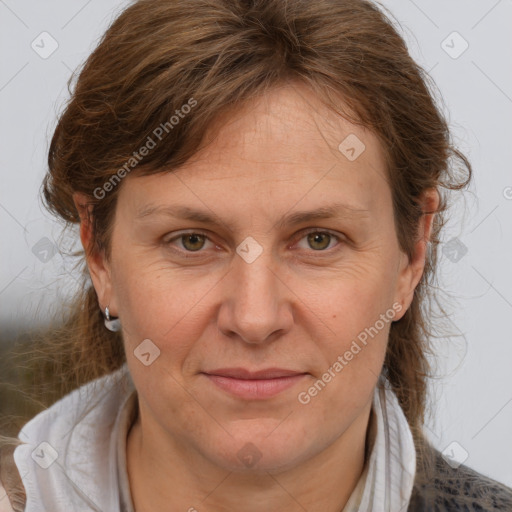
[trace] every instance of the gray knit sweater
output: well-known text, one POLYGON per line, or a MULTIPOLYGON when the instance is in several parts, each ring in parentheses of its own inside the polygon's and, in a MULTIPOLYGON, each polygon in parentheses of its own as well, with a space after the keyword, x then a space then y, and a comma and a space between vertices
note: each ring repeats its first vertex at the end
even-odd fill
POLYGON ((408 509, 411 512, 452 512, 456 511, 473 512, 492 512, 497 511, 512 512, 512 489, 493 479, 487 477, 462 464, 456 469, 451 467, 443 458, 440 452, 430 445, 427 446, 434 461, 432 469, 428 471, 418 466, 416 479, 408 509), (427 483, 418 483, 419 477, 423 477, 422 481, 427 483))

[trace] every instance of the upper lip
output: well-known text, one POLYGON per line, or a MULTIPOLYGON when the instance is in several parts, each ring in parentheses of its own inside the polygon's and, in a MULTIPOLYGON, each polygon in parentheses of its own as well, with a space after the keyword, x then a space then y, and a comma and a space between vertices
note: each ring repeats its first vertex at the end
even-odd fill
POLYGON ((207 374, 245 380, 256 380, 269 379, 293 376, 304 374, 307 372, 297 371, 279 368, 268 368, 256 371, 250 371, 244 368, 223 368, 203 372, 207 374))

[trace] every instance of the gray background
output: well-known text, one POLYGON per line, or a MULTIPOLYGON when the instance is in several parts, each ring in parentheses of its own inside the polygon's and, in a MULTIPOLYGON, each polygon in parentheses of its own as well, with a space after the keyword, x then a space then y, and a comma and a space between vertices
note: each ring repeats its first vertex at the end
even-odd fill
MULTIPOLYGON (((433 341, 439 357, 439 378, 432 387, 432 400, 437 412, 427 423, 432 441, 455 466, 461 461, 512 487, 512 338, 507 320, 512 317, 512 174, 511 170, 512 72, 510 61, 512 46, 512 0, 474 0, 387 0, 382 3, 392 12, 415 60, 432 75, 440 90, 455 142, 471 160, 475 173, 473 187, 458 199, 444 237, 439 280, 449 300, 449 316, 443 326, 456 336, 433 341)), ((57 115, 68 95, 66 83, 73 69, 85 59, 110 22, 128 3, 111 0, 0 0, 0 106, 1 110, 0 197, 1 254, 0 269, 0 319, 4 332, 43 324, 76 287, 71 260, 59 253, 61 226, 41 209, 38 192, 46 167, 46 154, 57 115)))

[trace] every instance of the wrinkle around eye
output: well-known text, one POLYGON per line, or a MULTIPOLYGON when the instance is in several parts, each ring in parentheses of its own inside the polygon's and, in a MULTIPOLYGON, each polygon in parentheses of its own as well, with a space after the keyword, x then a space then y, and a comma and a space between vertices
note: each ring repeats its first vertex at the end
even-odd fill
POLYGON ((314 234, 318 234, 327 235, 330 237, 329 246, 334 239, 338 243, 333 247, 322 249, 314 249, 310 247, 306 247, 305 249, 314 253, 326 253, 331 254, 336 248, 344 243, 344 238, 332 232, 327 230, 322 230, 314 229, 310 231, 303 234, 298 238, 299 242, 304 239, 306 239, 309 235, 314 234))
POLYGON ((172 251, 183 254, 187 257, 196 257, 194 256, 187 256, 187 254, 193 255, 205 252, 204 246, 195 251, 193 250, 188 250, 184 247, 179 249, 174 247, 173 242, 181 242, 183 245, 183 238, 187 236, 196 235, 203 237, 205 241, 205 245, 208 243, 212 244, 215 248, 219 246, 213 242, 207 234, 199 230, 194 231, 182 232, 168 239, 167 240, 165 236, 161 243, 166 247, 171 249, 172 251))
MULTIPOLYGON (((162 240, 162 244, 180 256, 187 258, 200 258, 202 253, 208 252, 205 245, 209 243, 215 248, 220 249, 220 246, 212 240, 208 233, 198 229, 179 233, 169 238, 166 235, 162 240), (185 248, 178 248, 173 244, 176 242, 183 244, 183 238, 191 235, 198 235, 204 238, 206 244, 197 250, 189 250, 185 248)), ((308 246, 299 249, 299 252, 303 251, 308 252, 314 257, 330 256, 337 252, 347 241, 345 235, 337 234, 327 229, 317 228, 311 228, 307 231, 299 232, 293 239, 291 244, 287 244, 287 248, 293 247, 297 245, 297 241, 300 242, 312 234, 319 234, 326 235, 330 237, 328 248, 320 249, 315 249, 308 246), (329 247, 332 241, 337 242, 333 247, 329 247)))

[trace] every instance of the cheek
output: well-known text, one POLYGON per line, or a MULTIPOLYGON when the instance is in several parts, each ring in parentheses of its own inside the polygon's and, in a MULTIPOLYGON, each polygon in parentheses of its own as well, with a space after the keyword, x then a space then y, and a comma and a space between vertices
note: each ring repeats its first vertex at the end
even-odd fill
POLYGON ((331 323, 332 335, 323 339, 316 348, 317 352, 322 352, 322 362, 317 371, 305 386, 297 393, 297 402, 311 415, 326 425, 334 425, 342 417, 352 417, 360 411, 370 398, 381 371, 384 361, 387 347, 389 332, 394 313, 393 308, 381 309, 375 304, 366 303, 367 308, 356 307, 348 301, 345 309, 335 316, 336 324, 331 323), (333 416, 332 411, 337 411, 337 419, 333 416))
MULTIPOLYGON (((316 323, 321 326, 325 336, 318 336, 317 350, 322 353, 323 366, 316 376, 321 379, 320 388, 326 383, 330 391, 323 393, 323 399, 341 406, 343 402, 356 404, 370 392, 380 373, 385 356, 392 321, 397 319, 397 313, 393 307, 395 277, 392 272, 386 271, 386 264, 382 258, 380 264, 360 266, 338 276, 322 286, 317 281, 314 287, 310 287, 307 304, 312 318, 316 318, 316 323)), ((303 287, 303 294, 308 291, 303 287)))
MULTIPOLYGON (((128 354, 145 339, 151 339, 164 353, 172 353, 174 365, 184 360, 196 341, 204 338, 204 333, 209 327, 215 329, 216 315, 221 307, 230 307, 222 302, 222 289, 238 289, 228 280, 236 278, 236 273, 229 274, 226 268, 200 267, 173 267, 163 260, 157 261, 142 252, 133 251, 128 254, 119 252, 118 262, 113 268, 114 286, 128 354)), ((349 348, 350 344, 365 328, 369 328, 392 305, 389 301, 393 294, 394 275, 390 272, 392 253, 379 246, 358 254, 353 253, 347 260, 332 268, 306 268, 282 271, 280 278, 285 286, 277 286, 297 315, 293 329, 298 329, 310 334, 312 339, 319 340, 317 349, 326 365, 349 348)))
POLYGON ((355 337, 359 331, 374 324, 380 316, 392 307, 395 294, 396 282, 396 276, 393 272, 393 264, 391 258, 388 263, 383 257, 373 259, 358 263, 322 279, 314 279, 303 281, 297 280, 291 284, 300 296, 304 299, 311 311, 331 328, 331 334, 335 334, 346 340, 349 337, 355 337))
POLYGON ((188 269, 166 268, 165 263, 154 264, 145 262, 143 258, 134 261, 126 261, 118 267, 118 271, 113 276, 116 282, 115 288, 120 292, 116 295, 119 306, 119 314, 122 318, 122 323, 127 332, 145 336, 154 336, 160 339, 169 335, 184 322, 190 324, 196 324, 201 314, 208 292, 214 288, 219 278, 212 273, 198 272, 192 272, 188 269))

